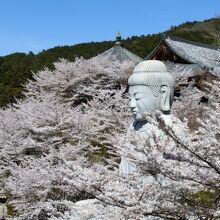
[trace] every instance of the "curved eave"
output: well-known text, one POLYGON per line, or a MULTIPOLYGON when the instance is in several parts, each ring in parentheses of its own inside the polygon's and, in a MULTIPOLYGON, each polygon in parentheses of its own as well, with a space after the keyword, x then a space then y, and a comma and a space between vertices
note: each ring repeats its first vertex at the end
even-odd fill
POLYGON ((190 59, 186 56, 184 56, 178 52, 179 51, 172 48, 172 47, 166 40, 168 37, 166 35, 162 35, 161 37, 161 41, 159 43, 155 48, 145 59, 147 60, 152 59, 160 49, 162 44, 166 45, 173 54, 179 57, 185 61, 191 64, 197 64, 201 66, 203 69, 204 67, 204 65, 194 61, 190 59))
POLYGON ((162 37, 164 43, 173 53, 181 58, 187 62, 191 64, 196 64, 200 66, 201 68, 205 68, 206 66, 203 64, 195 60, 195 61, 190 59, 190 58, 186 56, 179 53, 178 50, 173 49, 171 45, 168 45, 170 44, 166 41, 166 37, 167 39, 168 37, 164 35, 162 37))
POLYGON ((207 44, 195 42, 188 40, 177 37, 176 37, 169 35, 163 34, 162 37, 162 39, 167 40, 165 39, 169 38, 174 41, 182 42, 188 44, 194 45, 195 46, 207 48, 217 50, 219 50, 219 47, 217 46, 207 44))

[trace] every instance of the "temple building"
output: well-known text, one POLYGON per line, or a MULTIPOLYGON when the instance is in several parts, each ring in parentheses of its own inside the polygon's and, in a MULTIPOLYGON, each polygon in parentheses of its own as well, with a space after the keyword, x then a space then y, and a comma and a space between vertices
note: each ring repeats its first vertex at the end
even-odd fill
POLYGON ((203 70, 205 70, 216 76, 220 76, 220 48, 216 46, 207 45, 207 44, 198 43, 187 40, 169 36, 165 35, 162 35, 161 41, 154 49, 146 58, 147 60, 154 59, 164 61, 177 64, 187 64, 193 66, 194 68, 197 67, 203 70))
POLYGON ((131 52, 125 48, 123 46, 121 42, 121 36, 119 32, 118 32, 116 36, 116 41, 113 47, 98 55, 99 56, 105 56, 110 58, 111 59, 116 59, 120 61, 121 62, 126 61, 124 60, 129 60, 135 62, 133 63, 138 63, 144 60, 135 54, 131 52))

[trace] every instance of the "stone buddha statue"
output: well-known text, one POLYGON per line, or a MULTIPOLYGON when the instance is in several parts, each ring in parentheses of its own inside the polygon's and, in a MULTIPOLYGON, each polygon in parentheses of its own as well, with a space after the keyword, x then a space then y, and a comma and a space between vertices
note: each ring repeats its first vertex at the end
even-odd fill
MULTIPOLYGON (((161 111, 165 118, 169 121, 170 108, 172 104, 174 92, 174 79, 168 72, 165 64, 160 61, 156 60, 147 60, 139 63, 134 69, 133 73, 130 77, 128 81, 130 102, 130 108, 133 115, 134 121, 130 129, 143 136, 147 136, 148 131, 156 128, 146 120, 146 115, 154 113, 157 110, 161 111)), ((120 174, 128 174, 138 170, 135 164, 122 157, 119 169, 120 174)), ((128 145, 128 150, 133 147, 128 145)))

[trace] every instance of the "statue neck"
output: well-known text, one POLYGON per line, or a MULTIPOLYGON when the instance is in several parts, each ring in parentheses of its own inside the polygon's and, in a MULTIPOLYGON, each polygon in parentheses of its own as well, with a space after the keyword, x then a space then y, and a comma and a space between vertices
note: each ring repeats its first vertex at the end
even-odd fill
POLYGON ((141 129, 142 128, 144 128, 142 127, 148 123, 147 121, 134 121, 133 126, 134 130, 137 131, 141 129))
MULTIPOLYGON (((153 125, 146 120, 143 121, 135 121, 133 122, 133 126, 132 126, 135 132, 136 131, 144 131, 153 126, 155 125, 153 125)), ((172 123, 172 116, 168 114, 162 114, 162 116, 164 120, 167 123, 165 124, 171 125, 172 123)))

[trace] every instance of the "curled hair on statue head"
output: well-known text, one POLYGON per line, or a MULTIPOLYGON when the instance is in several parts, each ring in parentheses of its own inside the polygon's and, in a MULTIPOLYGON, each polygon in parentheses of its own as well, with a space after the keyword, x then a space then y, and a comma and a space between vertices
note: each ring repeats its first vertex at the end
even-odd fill
POLYGON ((170 108, 172 104, 174 93, 174 80, 173 78, 167 70, 165 64, 160 61, 154 60, 149 60, 141 62, 135 67, 135 68, 132 75, 129 77, 128 82, 129 89, 133 87, 136 90, 144 89, 144 87, 148 87, 151 91, 154 96, 157 97, 161 96, 161 103, 162 111, 169 111, 170 108))
POLYGON ((167 72, 163 73, 151 72, 143 72, 139 73, 135 73, 131 75, 128 81, 128 86, 139 86, 137 85, 144 86, 148 86, 156 97, 159 96, 160 92, 162 86, 166 86, 170 87, 171 94, 171 98, 173 98, 174 90, 174 80, 172 76, 167 72))

